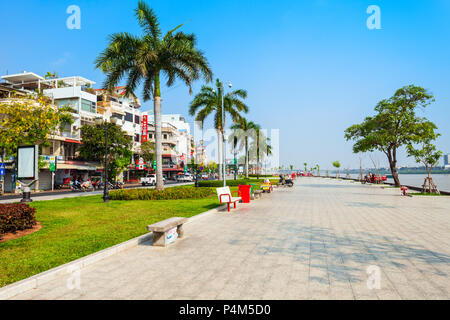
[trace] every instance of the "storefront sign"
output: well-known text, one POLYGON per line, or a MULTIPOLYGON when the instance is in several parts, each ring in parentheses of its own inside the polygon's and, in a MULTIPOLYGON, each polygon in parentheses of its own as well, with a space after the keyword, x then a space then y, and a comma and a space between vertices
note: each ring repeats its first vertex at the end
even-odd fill
POLYGON ((142 120, 142 124, 141 122, 142 128, 142 133, 141 138, 142 136, 141 142, 147 142, 148 140, 148 117, 147 115, 143 115, 142 120))
POLYGON ((56 170, 57 156, 54 156, 42 155, 40 156, 42 160, 48 162, 49 166, 49 171, 51 172, 55 172, 56 170))

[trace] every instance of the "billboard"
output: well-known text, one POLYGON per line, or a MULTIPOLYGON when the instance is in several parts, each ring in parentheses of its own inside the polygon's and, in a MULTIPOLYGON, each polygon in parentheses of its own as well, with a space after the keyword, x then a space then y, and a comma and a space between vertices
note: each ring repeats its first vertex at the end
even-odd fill
POLYGON ((17 179, 33 179, 38 178, 38 146, 36 145, 34 146, 22 146, 18 148, 17 156, 17 164, 18 174, 17 179))

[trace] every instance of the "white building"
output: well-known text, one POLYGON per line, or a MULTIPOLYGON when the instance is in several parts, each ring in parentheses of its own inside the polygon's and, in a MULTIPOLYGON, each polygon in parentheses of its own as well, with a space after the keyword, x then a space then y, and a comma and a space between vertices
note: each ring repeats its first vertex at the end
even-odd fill
POLYGON ((446 154, 445 156, 444 154, 444 166, 446 169, 450 169, 450 154, 446 154))

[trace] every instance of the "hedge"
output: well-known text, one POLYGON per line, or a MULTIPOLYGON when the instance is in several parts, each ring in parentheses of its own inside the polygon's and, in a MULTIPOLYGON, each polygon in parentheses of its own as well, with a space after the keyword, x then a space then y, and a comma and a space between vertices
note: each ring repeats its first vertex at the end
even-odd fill
POLYGON ((9 232, 15 232, 20 230, 31 229, 37 223, 34 216, 36 209, 32 208, 27 204, 21 203, 16 203, 12 204, 0 204, 0 240, 3 234, 9 232))
POLYGON ((259 174, 261 175, 253 174, 249 174, 249 177, 254 178, 276 178, 279 176, 277 175, 267 175, 259 174))
MULTIPOLYGON (((235 187, 241 185, 246 185, 260 183, 264 182, 265 179, 245 179, 233 180, 231 179, 226 181, 226 185, 230 187, 235 187)), ((216 188, 223 187, 223 181, 219 180, 221 181, 199 181, 199 187, 209 187, 216 188)), ((278 180, 276 179, 268 179, 273 183, 271 184, 278 182, 278 180)))
POLYGON ((149 189, 134 189, 118 190, 110 192, 110 198, 113 200, 169 200, 192 199, 199 199, 206 198, 214 194, 215 194, 215 190, 211 188, 180 187, 175 187, 171 188, 167 188, 163 190, 149 189))

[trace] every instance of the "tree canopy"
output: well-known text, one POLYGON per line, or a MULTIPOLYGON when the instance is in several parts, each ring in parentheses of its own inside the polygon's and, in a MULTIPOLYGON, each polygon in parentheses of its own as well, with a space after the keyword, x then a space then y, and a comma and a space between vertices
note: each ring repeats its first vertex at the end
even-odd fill
POLYGON ((71 115, 68 108, 60 108, 51 104, 51 100, 48 97, 41 95, 36 96, 18 97, 10 99, 0 103, 0 152, 11 155, 15 154, 18 146, 23 145, 36 145, 34 144, 44 145, 48 143, 50 135, 55 134, 65 125, 73 122, 71 115))
POLYGON ((115 179, 131 162, 132 154, 131 150, 132 146, 132 138, 124 133, 119 126, 111 123, 105 123, 101 125, 85 125, 81 127, 81 132, 83 139, 83 143, 80 147, 80 156, 87 161, 94 161, 104 163, 105 153, 105 125, 107 126, 108 136, 108 145, 107 150, 108 156, 107 160, 108 164, 108 174, 111 179, 115 179))
POLYGON ((432 123, 425 118, 415 115, 418 108, 424 108, 434 101, 433 95, 423 88, 418 86, 410 85, 397 90, 391 98, 380 101, 375 107, 376 115, 367 117, 362 123, 353 125, 345 130, 345 137, 347 140, 355 140, 353 148, 354 153, 365 152, 381 151, 387 156, 394 180, 398 187, 400 184, 397 171, 397 152, 399 147, 407 145, 420 139, 421 132, 420 128, 424 126, 430 126, 432 123))

